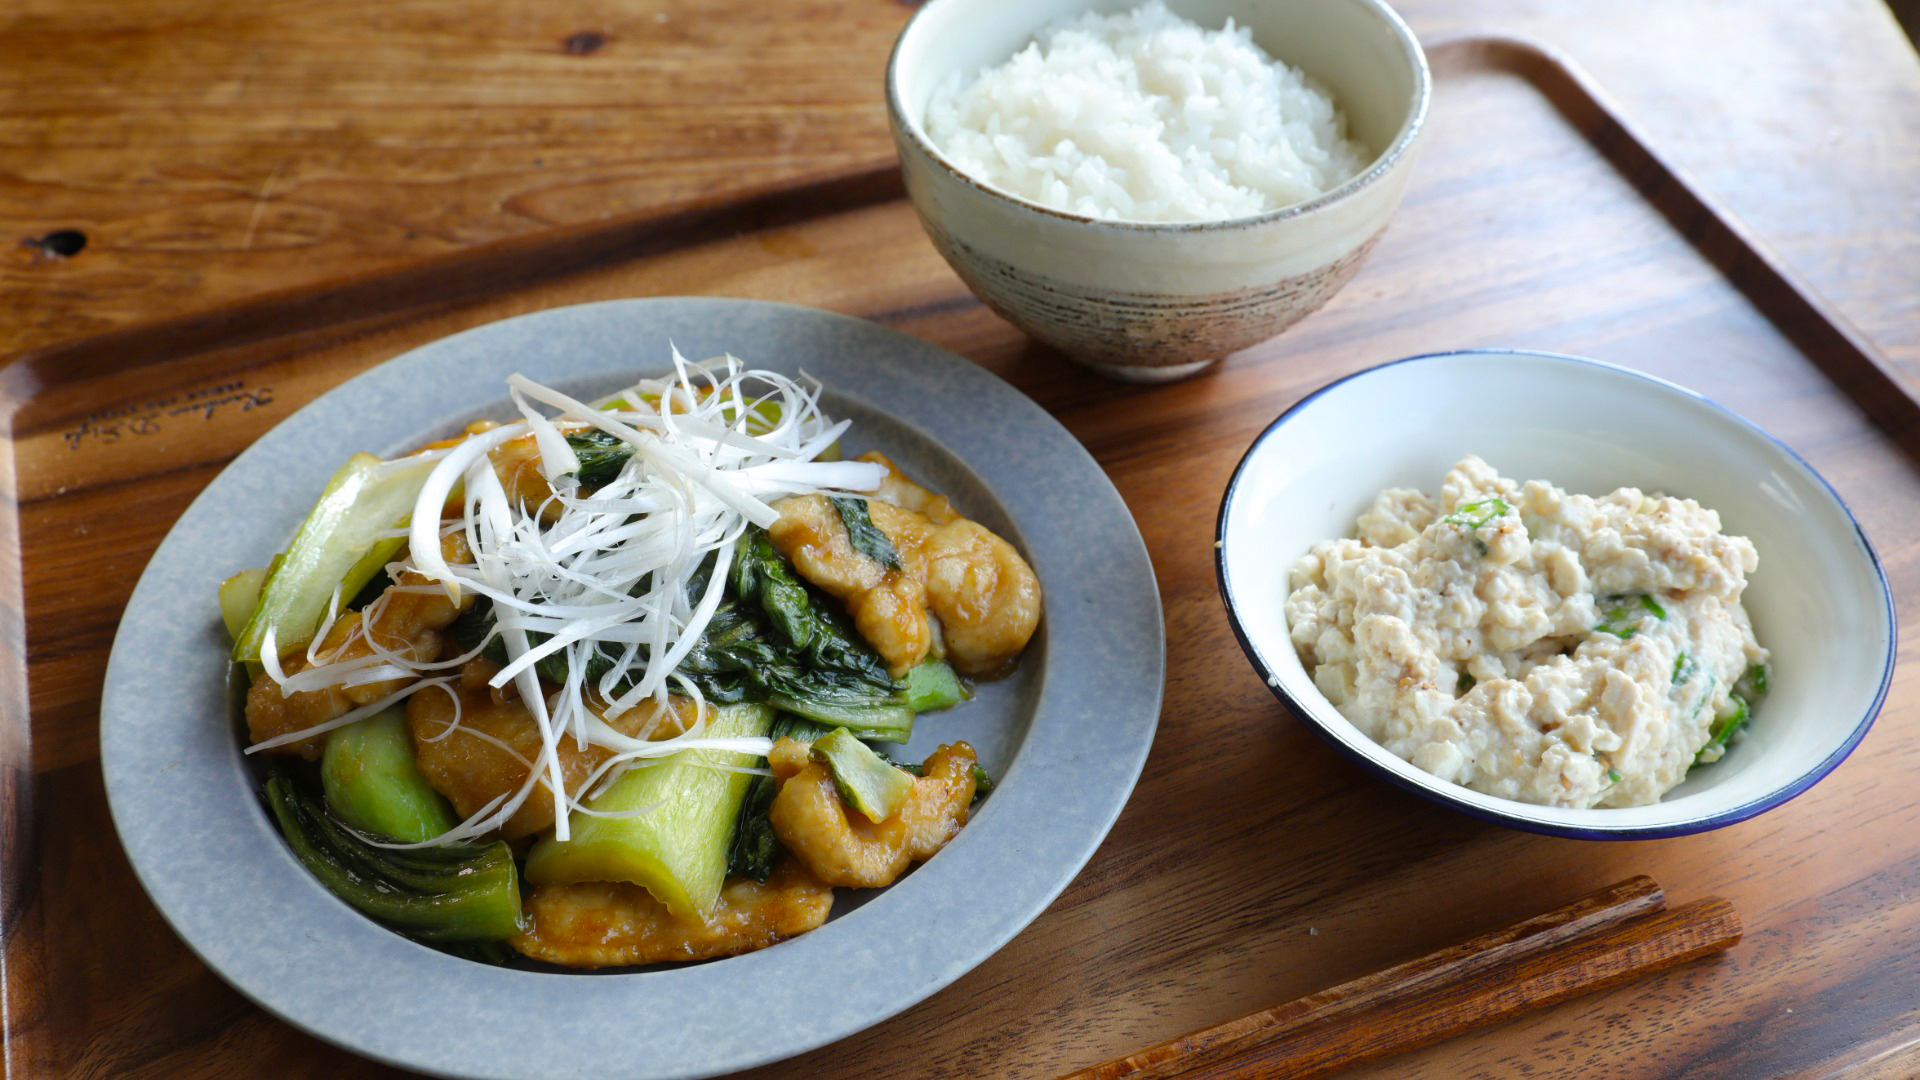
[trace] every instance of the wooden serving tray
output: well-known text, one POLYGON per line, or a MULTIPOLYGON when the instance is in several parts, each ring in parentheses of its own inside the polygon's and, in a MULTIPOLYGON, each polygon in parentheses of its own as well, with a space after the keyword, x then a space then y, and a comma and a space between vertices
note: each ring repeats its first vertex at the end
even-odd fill
POLYGON ((292 1030, 239 997, 190 954, 143 897, 113 837, 97 766, 97 701, 116 621, 147 558, 187 503, 234 454, 295 408, 368 366, 453 331, 541 308, 617 297, 705 293, 795 302, 872 318, 951 348, 1006 378, 1060 418, 1100 460, 1130 504, 1153 556, 1165 602, 1171 673, 1159 740, 1127 812, 1079 879, 1030 929, 953 987, 867 1032, 768 1071, 783 1076, 1048 1075, 1091 1064, 1336 983, 1508 922, 1637 872, 1656 875, 1679 897, 1724 893, 1745 916, 1749 940, 1734 953, 1371 1068, 1371 1075, 1436 1077, 1528 1071, 1533 1076, 1819 1075, 1857 1065, 1890 1077, 1920 1072, 1920 860, 1912 663, 1901 665, 1884 715, 1852 760, 1808 794, 1758 819, 1696 838, 1605 845, 1528 836, 1443 813, 1364 775, 1289 718, 1242 659, 1214 589, 1211 537, 1221 488, 1252 436, 1285 407, 1331 378, 1400 356, 1481 345, 1581 353, 1649 371, 1702 391, 1780 436, 1835 484, 1880 550, 1906 618, 1914 617, 1920 408, 1873 351, 1668 167, 1563 63, 1530 45, 1479 37, 1433 47, 1437 92, 1430 135, 1404 207, 1359 276, 1321 314, 1192 380, 1154 389, 1103 382, 1021 336, 978 304, 931 250, 890 164, 735 200, 552 233, 14 358, 0 376, 9 422, 0 541, 20 572, 0 580, 4 595, 0 924, 4 924, 5 1063, 20 1075, 371 1075, 388 1071, 292 1030))

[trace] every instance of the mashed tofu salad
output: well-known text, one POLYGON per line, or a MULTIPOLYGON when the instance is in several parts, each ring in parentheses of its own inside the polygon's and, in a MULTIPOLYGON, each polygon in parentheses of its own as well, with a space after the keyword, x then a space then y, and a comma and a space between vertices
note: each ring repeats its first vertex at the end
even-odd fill
POLYGON ((1477 791, 1523 802, 1563 807, 1626 807, 1655 803, 1695 766, 1718 761, 1746 725, 1752 705, 1766 693, 1767 660, 1739 600, 1758 557, 1749 539, 1722 534, 1718 513, 1687 500, 1622 488, 1600 498, 1570 493, 1543 481, 1514 482, 1470 455, 1448 472, 1438 499, 1410 489, 1383 490, 1356 522, 1352 537, 1319 543, 1293 568, 1286 610, 1293 643, 1320 691, 1365 734, 1420 769, 1477 791))

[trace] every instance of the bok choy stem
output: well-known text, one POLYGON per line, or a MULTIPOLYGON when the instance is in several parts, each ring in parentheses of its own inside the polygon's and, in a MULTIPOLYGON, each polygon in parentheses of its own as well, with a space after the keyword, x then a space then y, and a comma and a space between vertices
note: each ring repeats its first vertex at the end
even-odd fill
POLYGON ((389 534, 408 521, 418 495, 436 460, 432 454, 386 462, 367 454, 357 454, 336 473, 286 551, 271 570, 260 593, 258 603, 237 638, 231 658, 237 662, 258 662, 269 629, 281 650, 311 639, 338 591, 341 604, 349 601, 398 551, 405 541, 389 534))
POLYGON ((319 798, 301 790, 284 771, 269 778, 263 790, 268 807, 294 855, 331 892, 352 907, 417 939, 433 942, 502 940, 518 933, 521 923, 520 889, 514 859, 504 842, 482 847, 455 845, 397 853, 376 846, 333 819, 319 798))

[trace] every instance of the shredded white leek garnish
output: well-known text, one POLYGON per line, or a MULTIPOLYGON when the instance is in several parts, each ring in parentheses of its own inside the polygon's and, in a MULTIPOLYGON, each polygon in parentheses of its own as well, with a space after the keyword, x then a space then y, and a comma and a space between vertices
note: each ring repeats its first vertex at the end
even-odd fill
MULTIPOLYGON (((408 559, 394 567, 432 579, 456 600, 470 593, 489 598, 509 662, 490 680, 494 688, 514 684, 540 729, 541 749, 523 786, 422 846, 473 839, 505 824, 545 780, 555 804, 555 838, 568 839, 570 812, 592 813, 581 802, 629 768, 691 748, 765 755, 768 738, 707 738, 707 710, 697 687, 673 670, 697 642, 720 602, 736 544, 750 523, 764 527, 779 519, 769 502, 784 496, 828 491, 873 493, 887 476, 882 464, 816 461, 849 427, 821 413, 818 384, 745 366, 731 355, 695 364, 673 349, 671 378, 641 381, 593 406, 515 374, 507 383, 522 420, 471 437, 443 452, 419 493, 410 522, 408 559), (658 741, 624 735, 607 722, 650 700, 665 708, 670 691, 693 698, 699 719, 682 735, 658 741), (578 484, 580 461, 565 436, 591 428, 606 432, 633 449, 617 477, 588 494, 578 484), (534 506, 506 491, 489 455, 507 442, 530 435, 550 494, 534 506), (566 790, 558 753, 563 738, 613 751, 574 792, 566 790), (443 530, 464 536, 474 562, 450 564, 440 550, 443 530), (564 657, 568 676, 557 688, 544 687, 535 665, 548 656, 564 657), (710 558, 715 564, 700 595, 687 594, 696 572, 710 558), (594 681, 585 678, 595 654, 611 667, 594 681), (443 522, 443 509, 458 489, 458 513, 443 522)), ((443 671, 457 662, 419 663, 369 640, 371 655, 285 674, 269 640, 262 652, 263 666, 285 693, 403 678, 419 679, 403 690, 341 718, 255 745, 252 750, 294 743, 373 713, 428 685, 452 690, 443 671)))

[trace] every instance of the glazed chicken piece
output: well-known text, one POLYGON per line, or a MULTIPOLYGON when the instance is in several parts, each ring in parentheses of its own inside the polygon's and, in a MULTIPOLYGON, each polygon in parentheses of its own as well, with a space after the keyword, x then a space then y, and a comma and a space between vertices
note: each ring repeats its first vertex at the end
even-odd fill
POLYGON ((887 464, 890 474, 877 495, 868 501, 869 518, 890 540, 900 557, 901 570, 891 570, 853 548, 838 513, 824 496, 795 496, 774 503, 782 519, 768 530, 770 540, 803 577, 845 603, 864 639, 880 654, 896 677, 925 658, 932 648, 935 621, 949 661, 964 675, 983 677, 1000 673, 1016 659, 1038 627, 1042 595, 1036 575, 1012 545, 986 528, 955 513, 944 496, 936 496, 907 479, 882 456, 870 453, 862 459, 887 464))
MULTIPOLYGON (((511 686, 495 690, 487 682, 499 668, 485 659, 476 659, 463 667, 457 688, 458 720, 456 727, 456 693, 428 688, 407 699, 406 714, 420 772, 431 786, 450 800, 459 816, 467 819, 501 795, 518 791, 533 768, 541 777, 531 794, 499 829, 501 838, 511 840, 553 828, 555 818, 552 794, 542 758, 542 740, 537 722, 511 686)), ((672 737, 692 722, 691 702, 672 698, 677 708, 661 709, 649 701, 616 717, 602 717, 615 730, 635 738, 672 737)), ((556 749, 565 785, 574 793, 614 751, 562 737, 556 749)))
POLYGON ((833 505, 823 496, 785 497, 772 505, 782 516, 767 532, 774 547, 791 561, 800 575, 843 603, 862 637, 882 657, 894 677, 900 676, 927 657, 932 644, 925 585, 910 572, 891 570, 853 549, 845 527, 833 505))
POLYGON ((673 917, 644 887, 624 882, 588 882, 537 887, 527 899, 528 929, 508 944, 533 959, 582 968, 703 960, 749 953, 822 926, 832 908, 832 891, 793 859, 784 859, 764 884, 737 877, 724 886, 714 911, 704 918, 673 917))
MULTIPOLYGON (((426 577, 408 572, 362 612, 349 612, 337 619, 313 653, 322 664, 345 662, 374 655, 370 640, 388 651, 399 653, 417 662, 434 661, 441 653, 444 629, 474 602, 471 593, 456 603, 426 577)), ((391 680, 343 688, 337 687, 284 695, 280 686, 263 673, 249 689, 245 711, 250 740, 256 743, 333 720, 359 706, 370 704, 402 688, 407 680, 391 680)), ((297 754, 311 761, 319 758, 326 738, 322 734, 269 752, 297 754)), ((280 664, 287 675, 310 668, 305 642, 283 652, 280 664)), ((453 537, 442 549, 449 561, 471 561, 463 540, 453 537)))
POLYGON ((906 477, 886 456, 876 451, 859 456, 858 461, 881 464, 887 468, 889 474, 873 498, 904 509, 914 511, 925 516, 935 525, 942 525, 962 517, 952 507, 946 496, 935 494, 906 477))
POLYGON ((1041 611, 1041 592, 1036 575, 1012 545, 976 522, 960 517, 938 526, 919 513, 874 500, 869 503, 870 518, 892 540, 907 573, 923 583, 931 614, 937 618, 949 662, 962 674, 981 678, 999 674, 1013 663, 1036 631, 1041 611))
MULTIPOLYGON (((496 476, 510 499, 531 508, 541 507, 552 494, 552 488, 540 468, 539 452, 535 438, 530 434, 506 442, 490 451, 488 456, 496 476)), ((441 449, 456 446, 470 438, 493 430, 500 426, 497 421, 482 419, 469 424, 459 435, 425 444, 422 450, 441 449)), ((543 519, 550 520, 558 516, 559 507, 552 507, 543 512, 543 519)))
POLYGON ((965 826, 974 794, 976 754, 965 741, 943 746, 928 757, 910 795, 890 818, 877 824, 850 810, 841 799, 826 766, 810 760, 807 744, 784 738, 776 744, 768 759, 780 786, 768 814, 778 840, 820 880, 832 886, 871 888, 889 885, 912 864, 931 858, 965 826))
MULTIPOLYGON (((505 442, 495 448, 488 455, 494 471, 509 498, 531 510, 542 508, 552 494, 552 488, 541 470, 539 450, 535 439, 531 434, 505 442)), ((546 506, 541 515, 544 520, 556 519, 560 512, 560 506, 546 506)))

